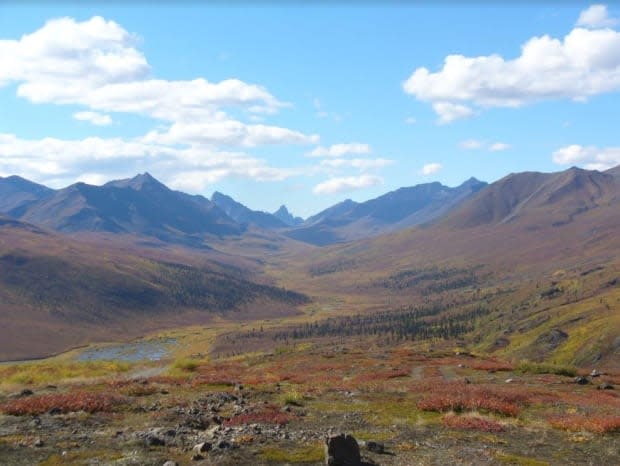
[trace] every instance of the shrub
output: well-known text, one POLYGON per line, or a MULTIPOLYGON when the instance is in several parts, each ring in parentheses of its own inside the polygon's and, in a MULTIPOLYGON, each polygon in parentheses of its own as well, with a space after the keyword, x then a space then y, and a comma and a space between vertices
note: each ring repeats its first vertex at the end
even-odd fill
POLYGON ((578 373, 574 366, 562 365, 547 363, 538 363, 527 361, 523 361, 517 366, 516 370, 521 373, 544 374, 552 374, 564 376, 573 377, 578 373))
POLYGON ((111 412, 119 404, 123 402, 123 398, 116 395, 101 393, 76 392, 72 393, 54 394, 38 396, 33 396, 12 400, 0 405, 0 411, 6 414, 13 415, 28 415, 41 414, 56 409, 63 413, 82 411, 90 413, 101 412, 111 412))
POLYGON ((467 411, 486 411, 508 416, 518 416, 522 406, 528 403, 528 395, 515 388, 480 387, 463 384, 448 384, 435 388, 431 394, 418 401, 417 406, 422 410, 443 412, 450 411, 460 412, 467 411))
POLYGON ((583 430, 596 433, 603 433, 620 432, 620 416, 614 415, 590 415, 588 416, 576 414, 574 415, 564 415, 552 416, 547 419, 550 424, 555 428, 571 431, 579 431, 583 430))

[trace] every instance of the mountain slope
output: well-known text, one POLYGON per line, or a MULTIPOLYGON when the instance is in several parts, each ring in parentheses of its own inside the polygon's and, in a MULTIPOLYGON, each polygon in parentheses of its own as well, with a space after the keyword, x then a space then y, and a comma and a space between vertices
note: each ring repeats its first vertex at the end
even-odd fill
POLYGON ((202 196, 192 196, 171 190, 146 173, 127 180, 113 181, 101 187, 78 183, 57 191, 50 196, 29 205, 19 217, 23 221, 40 225, 62 232, 71 232, 90 231, 134 234, 151 236, 167 241, 196 246, 203 245, 205 235, 236 235, 244 230, 221 211, 218 207, 202 196))
POLYGON ((527 172, 509 175, 491 185, 451 214, 443 221, 445 225, 458 228, 468 228, 482 225, 507 223, 523 217, 532 227, 542 223, 559 224, 571 222, 575 215, 611 202, 618 197, 620 184, 611 174, 574 168, 561 172, 548 174, 533 172, 527 172))
POLYGON ((18 215, 25 205, 44 198, 53 193, 53 190, 42 185, 38 184, 17 176, 11 176, 4 178, 0 177, 0 212, 12 215, 18 215))
POLYGON ((274 229, 287 227, 285 223, 274 215, 265 212, 253 211, 242 204, 236 201, 231 197, 216 191, 212 196, 211 201, 236 222, 243 225, 252 224, 261 228, 268 229, 274 229))
POLYGON ((479 351, 495 351, 504 356, 582 365, 620 367, 620 315, 617 311, 620 295, 620 183, 608 173, 575 169, 557 173, 524 173, 511 175, 492 184, 441 220, 422 228, 411 228, 369 239, 323 248, 319 254, 300 254, 287 259, 288 268, 282 278, 284 284, 312 295, 329 296, 344 309, 395 310, 423 305, 430 306, 441 316, 475 312, 474 328, 461 343, 479 351))
POLYGON ((485 183, 472 178, 454 189, 436 182, 398 189, 374 199, 361 203, 348 200, 331 207, 308 219, 301 226, 286 233, 288 237, 318 245, 323 245, 375 236, 411 226, 428 223, 440 217, 485 187, 485 183))
POLYGON ((129 248, 126 244, 109 240, 82 240, 43 230, 16 220, 0 218, 0 342, 0 360, 44 355, 96 340, 134 336, 160 328, 208 322, 216 316, 226 319, 244 319, 295 313, 296 306, 307 301, 303 295, 255 281, 258 277, 247 274, 240 269, 210 260, 208 255, 188 254, 182 251, 140 248, 129 248))

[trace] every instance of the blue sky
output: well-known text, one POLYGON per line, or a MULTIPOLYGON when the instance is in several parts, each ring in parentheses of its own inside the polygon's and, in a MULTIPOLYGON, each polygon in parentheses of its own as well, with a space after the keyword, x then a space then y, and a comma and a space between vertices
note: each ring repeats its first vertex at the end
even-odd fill
POLYGON ((451 4, 349 2, 303 6, 290 2, 263 3, 259 5, 189 2, 177 6, 140 2, 129 4, 32 2, 0 2, 0 176, 15 174, 58 188, 79 180, 97 184, 147 171, 173 188, 209 196, 217 189, 255 209, 274 211, 284 202, 296 215, 307 216, 346 198, 362 201, 403 186, 438 180, 453 187, 471 176, 490 182, 516 171, 557 171, 573 165, 600 170, 620 164, 617 122, 620 114, 620 8, 615 4, 514 2, 498 8, 485 3, 451 4))

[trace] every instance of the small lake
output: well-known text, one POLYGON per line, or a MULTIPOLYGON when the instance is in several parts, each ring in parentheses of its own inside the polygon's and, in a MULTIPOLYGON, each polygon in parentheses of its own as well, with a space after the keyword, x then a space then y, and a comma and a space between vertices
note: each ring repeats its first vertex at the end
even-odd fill
POLYGON ((89 361, 114 360, 127 362, 148 361, 157 361, 167 356, 170 352, 170 347, 177 344, 176 338, 162 338, 161 339, 149 340, 105 346, 87 349, 80 353, 76 358, 79 361, 89 361))

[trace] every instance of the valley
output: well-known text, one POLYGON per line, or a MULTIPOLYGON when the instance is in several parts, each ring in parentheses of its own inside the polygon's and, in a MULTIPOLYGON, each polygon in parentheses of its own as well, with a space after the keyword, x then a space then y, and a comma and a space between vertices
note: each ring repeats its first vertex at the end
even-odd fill
POLYGON ((324 464, 323 439, 329 432, 350 432, 360 443, 365 464, 612 464, 620 452, 620 185, 617 169, 601 172, 572 168, 558 173, 515 173, 489 185, 472 179, 453 189, 436 183, 398 190, 365 203, 343 203, 301 222, 283 208, 278 215, 253 211, 220 192, 211 199, 174 192, 147 174, 97 187, 82 184, 54 191, 14 177, 0 179, 3 200, 0 221, 0 342, 0 457, 8 464, 249 464, 324 464))

